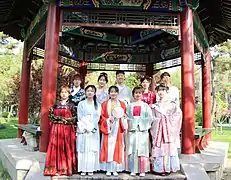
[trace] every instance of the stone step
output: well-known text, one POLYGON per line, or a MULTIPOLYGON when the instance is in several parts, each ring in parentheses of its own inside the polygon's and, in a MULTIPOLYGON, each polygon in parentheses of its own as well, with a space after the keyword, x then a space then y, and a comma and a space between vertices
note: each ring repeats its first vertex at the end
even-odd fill
POLYGON ((130 174, 128 173, 119 173, 119 176, 106 176, 106 174, 104 173, 98 172, 100 173, 96 173, 92 176, 82 176, 78 174, 76 174, 72 176, 58 176, 52 177, 52 180, 70 180, 74 179, 85 180, 113 180, 126 180, 131 179, 136 180, 140 179, 147 180, 185 180, 186 178, 181 172, 171 173, 170 175, 166 176, 160 176, 149 173, 147 173, 145 177, 134 176, 136 177, 130 176, 130 174))

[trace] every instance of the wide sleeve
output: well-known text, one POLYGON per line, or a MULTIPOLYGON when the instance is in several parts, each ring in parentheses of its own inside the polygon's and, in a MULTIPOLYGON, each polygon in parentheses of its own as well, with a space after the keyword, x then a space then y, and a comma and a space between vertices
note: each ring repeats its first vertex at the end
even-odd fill
POLYGON ((176 139, 179 135, 181 129, 182 117, 182 112, 178 105, 174 102, 170 103, 172 104, 172 109, 168 112, 166 117, 168 129, 170 133, 169 138, 170 136, 170 142, 175 141, 176 139))
MULTIPOLYGON (((128 125, 127 116, 126 118, 125 116, 121 118, 120 121, 120 127, 122 131, 123 132, 127 130, 128 129, 128 125)), ((126 115, 126 111, 127 111, 126 105, 122 102, 120 102, 121 106, 122 107, 124 111, 124 115, 126 115)))
POLYGON ((152 115, 152 111, 149 105, 147 104, 145 104, 146 108, 146 110, 147 114, 146 112, 148 122, 149 124, 149 128, 150 128, 153 120, 152 115))
POLYGON ((101 113, 102 109, 100 104, 98 102, 98 108, 97 108, 95 116, 93 117, 94 119, 94 129, 98 129, 99 125, 100 117, 101 117, 101 113))
POLYGON ((128 130, 133 130, 132 127, 132 122, 133 118, 132 111, 132 106, 133 105, 129 104, 126 111, 128 126, 128 130))
POLYGON ((103 134, 109 134, 111 131, 110 125, 111 127, 110 119, 107 112, 107 101, 102 104, 101 113, 101 117, 99 122, 99 126, 100 130, 103 134))
POLYGON ((80 133, 84 133, 86 131, 86 127, 82 120, 84 117, 84 101, 83 101, 78 104, 77 113, 78 117, 77 128, 77 132, 80 133))

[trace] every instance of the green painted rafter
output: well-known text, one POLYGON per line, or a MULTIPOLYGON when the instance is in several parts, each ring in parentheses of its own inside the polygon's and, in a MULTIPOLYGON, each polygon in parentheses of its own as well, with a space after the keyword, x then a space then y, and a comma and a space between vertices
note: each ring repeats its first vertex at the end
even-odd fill
POLYGON ((208 48, 209 46, 208 38, 204 28, 197 13, 198 12, 194 12, 193 17, 193 22, 194 32, 194 36, 196 36, 196 38, 203 47, 204 48, 208 48))

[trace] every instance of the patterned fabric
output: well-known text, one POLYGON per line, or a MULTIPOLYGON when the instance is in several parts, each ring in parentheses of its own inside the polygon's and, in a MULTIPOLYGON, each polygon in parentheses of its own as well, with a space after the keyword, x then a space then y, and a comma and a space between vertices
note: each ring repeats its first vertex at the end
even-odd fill
POLYGON ((109 97, 107 89, 97 89, 96 96, 99 103, 101 104, 109 99, 109 97))
MULTIPOLYGON (((75 95, 70 95, 69 98, 73 103, 77 106, 80 101, 84 99, 85 99, 85 93, 84 89, 80 89, 75 95)), ((73 90, 75 89, 71 88, 71 92, 75 91, 73 90)))
POLYGON ((75 148, 75 143, 76 139, 74 126, 74 122, 73 122, 69 124, 59 123, 60 122, 65 121, 65 120, 75 118, 76 113, 74 109, 74 104, 69 102, 65 105, 63 105, 59 102, 58 102, 51 108, 49 117, 50 117, 51 122, 51 126, 50 139, 47 152, 44 173, 45 176, 66 175, 71 175, 77 171, 76 157, 75 148))
POLYGON ((149 93, 143 93, 142 100, 148 104, 150 105, 151 104, 155 104, 156 102, 156 94, 154 92, 150 91, 147 92, 149 93))
POLYGON ((153 162, 152 166, 152 170, 155 172, 160 173, 172 172, 176 172, 176 171, 180 170, 180 165, 179 158, 176 156, 159 156, 161 157, 156 157, 153 162))
POLYGON ((152 108, 153 114, 153 121, 151 129, 152 141, 152 162, 153 166, 152 168, 154 172, 163 173, 165 172, 176 171, 180 169, 178 154, 177 147, 181 124, 181 111, 179 107, 175 102, 166 101, 164 102, 155 104, 153 110, 152 108))

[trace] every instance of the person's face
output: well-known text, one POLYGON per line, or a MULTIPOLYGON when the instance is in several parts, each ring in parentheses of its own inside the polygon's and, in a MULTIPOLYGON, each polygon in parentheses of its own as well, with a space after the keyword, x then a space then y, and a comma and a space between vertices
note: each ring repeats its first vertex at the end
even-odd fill
POLYGON ((60 93, 61 99, 64 100, 68 99, 69 95, 69 93, 66 89, 62 89, 60 93))
POLYGON ((123 83, 125 79, 125 75, 123 74, 117 74, 116 77, 117 83, 123 84, 121 83, 123 83))
POLYGON ((106 85, 106 81, 104 76, 102 76, 99 80, 98 82, 100 87, 105 87, 106 85))
POLYGON ((141 90, 137 90, 134 92, 134 96, 135 100, 141 100, 142 98, 142 91, 141 90))
POLYGON ((160 88, 158 91, 158 96, 162 99, 165 97, 166 91, 165 89, 160 88))
POLYGON ((169 84, 170 80, 170 77, 168 76, 163 76, 162 81, 164 84, 169 84))
POLYGON ((141 84, 144 89, 150 88, 149 87, 150 83, 148 83, 150 82, 145 79, 141 84))
POLYGON ((93 88, 89 87, 86 91, 86 94, 87 98, 93 98, 93 97, 95 94, 95 90, 93 88))
POLYGON ((114 88, 113 87, 110 91, 109 95, 111 99, 116 99, 118 95, 118 94, 114 88))
POLYGON ((76 78, 76 80, 75 78, 73 82, 75 87, 79 87, 81 83, 82 82, 80 78, 76 78))

